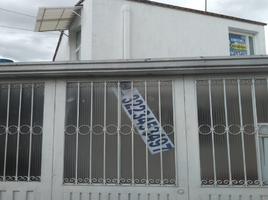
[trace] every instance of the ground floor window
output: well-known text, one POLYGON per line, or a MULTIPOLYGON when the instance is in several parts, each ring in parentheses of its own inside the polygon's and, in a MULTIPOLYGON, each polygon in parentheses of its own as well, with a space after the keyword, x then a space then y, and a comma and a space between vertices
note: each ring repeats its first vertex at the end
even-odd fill
POLYGON ((234 185, 245 186, 261 186, 268 185, 267 166, 267 157, 268 115, 268 90, 266 78, 261 79, 205 79, 196 81, 199 132, 200 153, 201 171, 201 185, 221 185, 236 186, 234 185))
POLYGON ((41 181, 41 167, 42 149, 43 117, 44 95, 44 83, 8 83, 6 84, 0 84, 0 181, 24 181, 28 182, 37 181, 41 181))
POLYGON ((120 185, 176 185, 176 169, 175 142, 173 108, 173 82, 169 80, 142 80, 140 81, 102 81, 80 82, 67 82, 66 87, 65 140, 64 161, 64 184, 120 185))

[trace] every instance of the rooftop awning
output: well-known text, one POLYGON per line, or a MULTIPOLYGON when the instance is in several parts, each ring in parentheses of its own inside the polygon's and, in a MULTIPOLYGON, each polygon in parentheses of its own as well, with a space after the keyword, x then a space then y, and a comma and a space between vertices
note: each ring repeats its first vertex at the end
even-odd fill
POLYGON ((67 30, 77 15, 76 13, 83 7, 79 6, 76 6, 74 7, 57 7, 43 8, 39 8, 39 9, 36 22, 34 31, 37 32, 50 31, 63 30, 67 30))

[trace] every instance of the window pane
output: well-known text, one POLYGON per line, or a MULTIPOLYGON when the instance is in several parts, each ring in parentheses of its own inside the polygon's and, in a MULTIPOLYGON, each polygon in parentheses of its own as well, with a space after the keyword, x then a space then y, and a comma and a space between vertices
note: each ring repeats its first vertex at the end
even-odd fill
POLYGON ((81 82, 67 83, 66 106, 65 151, 64 168, 64 182, 78 184, 85 183, 89 184, 118 185, 137 185, 141 184, 146 185, 154 184, 159 185, 172 185, 176 184, 175 171, 175 155, 174 144, 173 118, 172 81, 97 81, 95 82, 81 82), (158 134, 161 129, 163 134, 158 134), (71 98, 73 103, 69 103, 71 98))

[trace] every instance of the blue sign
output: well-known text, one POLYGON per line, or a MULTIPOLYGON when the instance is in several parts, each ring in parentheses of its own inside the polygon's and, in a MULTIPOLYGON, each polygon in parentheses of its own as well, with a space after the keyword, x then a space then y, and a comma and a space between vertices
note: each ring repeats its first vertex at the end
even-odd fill
POLYGON ((247 55, 247 51, 246 42, 245 36, 233 35, 229 35, 230 47, 230 55, 233 56, 243 55, 247 55))

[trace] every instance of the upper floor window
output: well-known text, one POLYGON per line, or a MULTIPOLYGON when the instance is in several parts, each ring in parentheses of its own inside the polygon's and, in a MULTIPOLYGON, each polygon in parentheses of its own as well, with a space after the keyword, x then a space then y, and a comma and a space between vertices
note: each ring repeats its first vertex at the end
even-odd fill
POLYGON ((239 34, 229 33, 229 38, 230 54, 231 56, 248 55, 254 55, 254 49, 253 36, 251 35, 243 34, 239 34))

